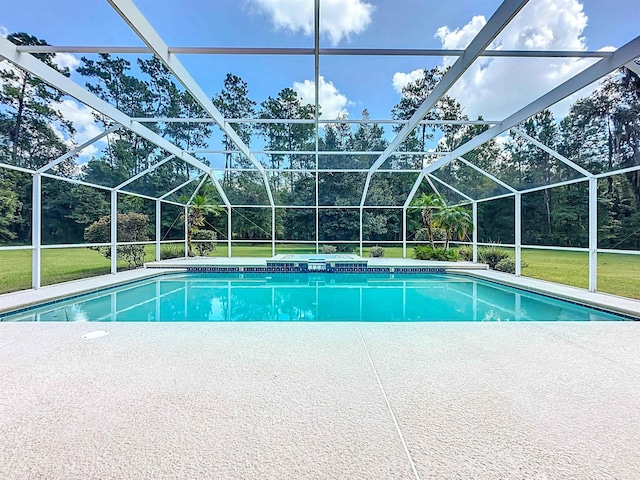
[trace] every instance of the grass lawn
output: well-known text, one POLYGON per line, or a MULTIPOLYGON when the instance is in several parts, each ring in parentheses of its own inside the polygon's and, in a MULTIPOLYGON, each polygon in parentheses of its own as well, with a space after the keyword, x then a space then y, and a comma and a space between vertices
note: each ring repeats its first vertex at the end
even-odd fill
MULTIPOLYGON (((523 249, 522 257, 527 266, 522 269, 522 274, 525 276, 588 289, 588 254, 584 252, 575 252, 523 249)), ((608 254, 600 253, 598 257, 598 291, 627 297, 640 299, 640 255, 608 254)))
MULTIPOLYGON (((566 284, 582 288, 588 288, 588 255, 582 252, 565 252, 529 249, 523 249, 522 258, 527 265, 522 272, 524 276, 566 284)), ((74 248, 70 249, 48 249, 42 251, 42 284, 46 285, 104 274, 110 272, 110 261, 98 252, 85 248, 74 248)), ((640 255, 598 254, 598 291, 640 299, 640 255)), ((13 251, 0 251, 0 293, 4 293, 31 288, 31 252, 27 250, 15 250, 13 251)), ((232 244, 233 256, 256 257, 271 257, 271 245, 232 244)), ((315 246, 305 244, 277 244, 276 253, 315 253, 315 246)), ((385 258, 402 258, 402 248, 394 246, 385 247, 385 258)), ((155 245, 146 245, 145 250, 145 261, 153 261, 155 257, 155 245)), ((227 244, 219 243, 217 249, 211 256, 227 256, 227 244)), ((181 245, 176 244, 174 253, 180 257, 183 253, 181 245)), ((117 263, 119 269, 126 269, 126 264, 121 261, 117 263)), ((367 257, 370 249, 364 247, 363 256, 367 257)), ((412 247, 407 247, 408 256, 412 257, 412 247)))
POLYGON ((546 250, 522 249, 522 260, 527 265, 522 268, 522 275, 528 277, 556 282, 581 288, 588 288, 588 254, 584 252, 552 251, 546 250))
MULTIPOLYGON (((69 248, 67 249, 42 249, 42 284, 47 285, 110 273, 110 260, 98 252, 87 248, 69 248)), ((4 293, 31 288, 31 271, 32 255, 30 250, 14 250, 10 251, 0 251, 0 293, 4 293)), ((145 248, 145 261, 153 261, 155 257, 155 246, 148 244, 145 248)), ((126 269, 126 262, 118 261, 118 269, 126 269)))

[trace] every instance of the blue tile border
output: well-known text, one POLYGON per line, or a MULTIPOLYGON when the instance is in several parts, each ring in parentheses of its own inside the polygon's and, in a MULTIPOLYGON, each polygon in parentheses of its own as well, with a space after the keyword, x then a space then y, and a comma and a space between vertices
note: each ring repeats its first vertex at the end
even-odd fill
POLYGON ((297 266, 286 266, 272 265, 264 267, 217 266, 206 266, 182 267, 189 273, 330 273, 334 274, 345 273, 369 273, 392 274, 407 274, 411 273, 434 274, 445 274, 447 269, 436 267, 369 267, 364 264, 346 264, 326 265, 326 270, 309 270, 307 264, 300 264, 297 266))

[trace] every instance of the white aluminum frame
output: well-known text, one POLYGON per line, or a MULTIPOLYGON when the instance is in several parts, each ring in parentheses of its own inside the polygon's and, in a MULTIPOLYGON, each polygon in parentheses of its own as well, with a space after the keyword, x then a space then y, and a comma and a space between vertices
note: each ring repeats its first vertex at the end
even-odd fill
MULTIPOLYGON (((525 120, 623 65, 640 75, 640 36, 615 51, 540 51, 488 50, 488 46, 526 4, 528 0, 505 0, 465 50, 428 49, 376 49, 320 48, 321 0, 314 0, 314 47, 308 48, 174 47, 166 44, 131 0, 107 0, 144 43, 146 47, 87 46, 16 46, 0 37, 0 62, 7 61, 36 76, 112 120, 114 124, 103 132, 36 170, 0 163, 0 167, 33 175, 32 242, 30 246, 0 247, 0 250, 29 250, 33 251, 32 272, 33 289, 41 286, 41 249, 72 248, 73 245, 42 245, 42 177, 56 179, 109 191, 111 196, 111 241, 108 245, 112 249, 111 272, 117 272, 116 254, 118 245, 127 244, 117 241, 117 199, 119 193, 155 201, 155 241, 142 243, 155 244, 156 258, 160 258, 160 244, 184 242, 187 255, 186 221, 184 240, 164 241, 160 239, 162 202, 182 207, 187 218, 189 205, 206 180, 211 179, 227 210, 227 255, 232 256, 232 243, 269 243, 273 254, 282 242, 315 245, 316 253, 321 245, 319 210, 334 208, 359 210, 359 239, 330 242, 338 244, 359 244, 361 254, 365 244, 402 244, 403 258, 408 245, 417 243, 407 240, 407 211, 423 179, 437 192, 436 182, 465 199, 461 204, 471 204, 474 227, 478 225, 478 203, 513 196, 515 204, 515 242, 516 274, 521 275, 521 248, 585 251, 589 253, 589 290, 597 291, 597 253, 640 254, 635 251, 597 249, 597 179, 640 170, 640 165, 595 175, 516 127, 525 120), (322 56, 372 56, 450 56, 458 58, 436 87, 409 120, 353 120, 345 119, 323 120, 319 119, 319 94, 320 60, 322 56), (305 55, 314 57, 314 118, 307 120, 225 118, 178 59, 177 54, 215 55, 305 55), (209 118, 131 118, 30 55, 42 52, 148 54, 155 54, 208 114, 209 118), (599 61, 505 119, 499 121, 477 120, 424 120, 425 116, 478 57, 551 58, 593 58, 599 61), (589 188, 589 248, 522 245, 522 195, 540 190, 587 181, 589 188), (113 188, 56 175, 51 169, 99 140, 124 127, 164 150, 170 155, 113 188), (465 154, 510 129, 512 134, 522 137, 580 174, 579 178, 523 189, 517 189, 464 158, 465 154), (230 202, 217 176, 224 169, 212 168, 190 154, 240 153, 250 160, 254 168, 235 168, 231 171, 253 171, 261 175, 269 201, 269 205, 237 205, 230 202), (392 124, 404 126, 383 152, 324 152, 319 150, 320 125, 332 123, 359 124, 363 123, 392 124), (250 150, 232 127, 237 123, 295 123, 314 124, 316 150, 288 152, 250 150), (214 123, 231 139, 237 150, 183 150, 143 126, 149 122, 191 122, 214 123), (489 129, 451 152, 396 152, 397 148, 418 125, 488 125, 489 129), (201 170, 197 176, 156 197, 129 192, 123 189, 173 158, 179 159, 201 170), (359 205, 337 206, 319 205, 319 173, 367 173, 359 205), (282 172, 313 173, 316 183, 314 205, 275 205, 267 174, 282 172), (474 198, 435 176, 432 172, 456 159, 510 192, 485 198, 474 198), (365 205, 372 177, 376 172, 417 173, 417 178, 403 205, 365 205), (365 241, 363 237, 363 209, 399 209, 402 213, 402 239, 397 241, 365 241), (232 239, 232 208, 267 208, 271 210, 271 239, 265 240, 232 239), (311 209, 315 210, 315 239, 308 241, 276 239, 276 209, 311 209), (315 169, 272 169, 264 167, 254 155, 280 154, 315 155, 315 169), (369 169, 332 170, 319 168, 320 155, 374 155, 378 157, 369 169), (380 169, 390 155, 428 155, 441 157, 430 165, 416 170, 380 169), (187 203, 168 201, 168 197, 196 180, 200 182, 187 203)), ((474 262, 477 261, 478 233, 475 227, 472 240, 474 262)))

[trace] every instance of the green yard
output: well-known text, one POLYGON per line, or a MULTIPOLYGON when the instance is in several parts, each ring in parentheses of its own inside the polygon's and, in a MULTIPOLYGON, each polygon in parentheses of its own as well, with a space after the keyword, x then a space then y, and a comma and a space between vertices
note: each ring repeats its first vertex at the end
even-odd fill
MULTIPOLYGON (((556 282, 583 288, 588 287, 588 258, 586 253, 525 249, 522 254, 523 260, 526 264, 522 271, 523 275, 534 278, 556 282)), ((47 249, 42 251, 42 282, 46 285, 108 273, 110 269, 110 261, 97 252, 86 248, 74 248, 70 249, 47 249)), ((640 299, 640 255, 598 254, 598 291, 640 299)), ((15 250, 13 251, 0 251, 0 293, 30 288, 31 282, 31 252, 27 250, 15 250)), ((271 257, 271 245, 234 244, 232 248, 233 256, 256 257, 271 257)), ((277 244, 276 253, 314 253, 314 245, 277 244)), ((402 247, 385 247, 385 257, 398 258, 402 256, 402 247)), ((149 245, 145 247, 146 261, 152 261, 155 256, 155 246, 149 245)), ((227 256, 227 245, 221 242, 213 256, 227 256)), ((182 255, 182 244, 175 244, 176 253, 182 255)), ((119 268, 127 268, 123 262, 119 262, 119 268)), ((364 248, 364 256, 368 256, 368 248, 364 248)), ((412 255, 412 249, 408 247, 408 255, 412 255)))

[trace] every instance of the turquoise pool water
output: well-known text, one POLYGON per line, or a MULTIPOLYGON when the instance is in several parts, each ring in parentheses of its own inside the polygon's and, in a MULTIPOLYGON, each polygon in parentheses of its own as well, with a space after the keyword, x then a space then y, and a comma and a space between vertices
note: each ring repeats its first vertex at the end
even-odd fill
POLYGON ((0 321, 95 321, 99 322, 120 321, 126 322, 181 321, 374 321, 378 322, 421 321, 527 321, 536 320, 553 321, 626 320, 627 318, 578 305, 464 276, 448 275, 349 275, 321 274, 185 274, 166 275, 93 293, 0 317, 0 321))

